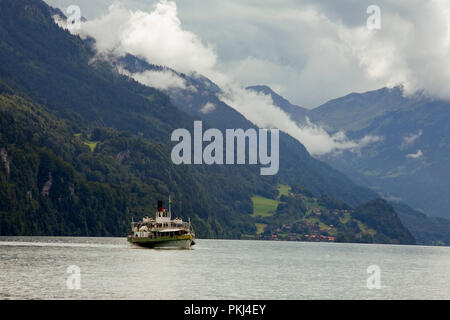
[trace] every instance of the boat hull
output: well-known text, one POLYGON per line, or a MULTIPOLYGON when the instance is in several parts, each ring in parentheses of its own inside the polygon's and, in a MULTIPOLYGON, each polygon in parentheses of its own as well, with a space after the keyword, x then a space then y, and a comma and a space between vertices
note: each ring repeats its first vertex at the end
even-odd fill
POLYGON ((129 242, 142 247, 153 248, 182 248, 186 249, 191 247, 195 243, 191 235, 183 235, 185 236, 161 237, 157 238, 135 237, 128 237, 129 242))

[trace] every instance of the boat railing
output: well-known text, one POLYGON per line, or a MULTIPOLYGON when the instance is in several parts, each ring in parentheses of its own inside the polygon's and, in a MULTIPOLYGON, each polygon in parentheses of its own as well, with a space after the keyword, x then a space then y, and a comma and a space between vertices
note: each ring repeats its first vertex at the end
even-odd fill
POLYGON ((154 222, 150 223, 138 222, 134 222, 132 226, 135 227, 139 228, 143 226, 145 226, 149 227, 154 230, 159 229, 176 228, 185 229, 189 230, 190 226, 190 224, 186 222, 180 223, 170 223, 172 222, 166 223, 156 223, 154 222))

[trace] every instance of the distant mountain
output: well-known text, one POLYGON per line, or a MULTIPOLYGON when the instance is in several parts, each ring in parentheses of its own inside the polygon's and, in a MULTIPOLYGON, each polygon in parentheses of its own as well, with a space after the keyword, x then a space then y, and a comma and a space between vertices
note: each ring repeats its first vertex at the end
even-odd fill
MULTIPOLYGON (((321 159, 342 171, 354 179, 357 183, 368 186, 388 199, 403 200, 416 208, 435 216, 450 217, 450 126, 450 102, 433 100, 419 94, 411 97, 404 97, 402 88, 396 87, 391 89, 385 88, 360 94, 354 93, 328 102, 306 113, 307 117, 326 128, 330 132, 344 130, 350 138, 358 139, 368 135, 381 137, 381 141, 364 148, 363 152, 354 153, 349 151, 323 156, 321 159)), ((290 114, 295 121, 302 122, 303 118, 290 114)))
POLYGON ((403 96, 402 90, 399 86, 391 89, 385 88, 364 93, 352 93, 340 98, 331 100, 320 106, 309 111, 307 116, 314 122, 320 124, 325 127, 328 131, 336 131, 340 130, 351 131, 358 130, 367 126, 374 118, 399 109, 408 101, 403 96))
POLYGON ((420 96, 404 98, 400 88, 384 89, 362 94, 356 94, 326 103, 311 112, 311 119, 325 123, 335 130, 344 129, 351 138, 360 138, 366 135, 380 136, 383 140, 367 147, 358 154, 347 152, 337 155, 330 155, 322 159, 349 175, 359 183, 370 187, 387 198, 401 200, 422 211, 432 215, 450 218, 450 126, 450 102, 433 100, 420 96))
MULTIPOLYGON (((350 138, 357 139, 369 135, 382 137, 381 141, 373 144, 356 153, 348 151, 320 157, 324 161, 344 172, 359 184, 369 187, 387 199, 408 203, 411 207, 416 208, 430 215, 450 218, 450 126, 450 102, 433 100, 419 94, 411 97, 404 97, 402 87, 386 88, 359 94, 354 93, 335 99, 307 112, 306 116, 316 123, 320 124, 330 132, 344 130, 350 138)), ((404 212, 415 210, 398 205, 394 207, 402 210, 400 214, 405 225, 409 226, 418 240, 428 244, 442 242, 449 243, 445 233, 450 233, 448 219, 437 220, 420 213, 420 219, 404 212), (437 227, 441 221, 443 226, 437 227), (421 221, 421 227, 417 221, 421 221)), ((298 117, 292 113, 291 118, 300 123, 304 121, 304 116, 298 117)))
POLYGON ((279 107, 288 114, 293 117, 291 118, 304 120, 307 113, 308 109, 295 105, 291 104, 288 100, 284 98, 275 92, 269 87, 264 85, 257 85, 255 86, 251 86, 247 87, 247 89, 262 93, 271 97, 275 105, 279 107))
POLYGON ((450 245, 450 220, 443 218, 428 216, 414 209, 403 203, 393 202, 391 204, 397 213, 404 226, 412 233, 419 244, 432 245, 450 245))

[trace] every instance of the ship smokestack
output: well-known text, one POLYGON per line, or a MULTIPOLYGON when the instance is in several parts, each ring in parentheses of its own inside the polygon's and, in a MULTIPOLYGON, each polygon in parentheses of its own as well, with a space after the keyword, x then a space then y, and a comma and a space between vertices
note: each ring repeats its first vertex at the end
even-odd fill
POLYGON ((163 206, 163 202, 162 200, 158 200, 157 203, 157 207, 159 212, 165 211, 164 210, 163 206))

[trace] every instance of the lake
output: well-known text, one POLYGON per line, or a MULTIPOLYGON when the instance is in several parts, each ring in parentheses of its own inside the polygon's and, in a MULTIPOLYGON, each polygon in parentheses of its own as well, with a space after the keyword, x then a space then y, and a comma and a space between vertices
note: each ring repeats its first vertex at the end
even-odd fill
POLYGON ((450 247, 297 242, 229 240, 197 240, 197 244, 190 250, 143 249, 129 244, 125 238, 31 237, 0 237, 0 299, 450 299, 450 247), (75 274, 67 273, 69 266, 74 270, 75 274))

